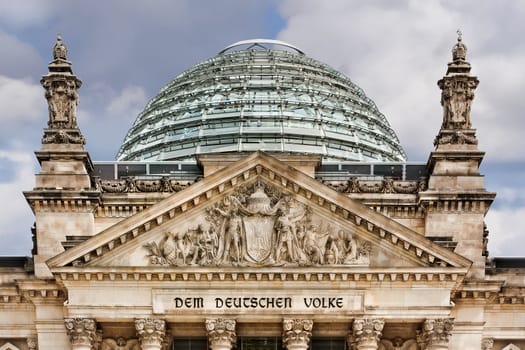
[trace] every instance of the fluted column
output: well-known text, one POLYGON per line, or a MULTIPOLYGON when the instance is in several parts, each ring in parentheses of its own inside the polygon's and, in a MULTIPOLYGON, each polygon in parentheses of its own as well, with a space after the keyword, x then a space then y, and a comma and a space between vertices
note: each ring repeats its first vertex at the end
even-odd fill
POLYGON ((142 350, 161 350, 163 346, 165 335, 166 337, 166 326, 165 321, 160 319, 143 318, 141 319, 135 319, 135 326, 140 345, 142 350))
POLYGON ((209 345, 211 350, 229 350, 233 347, 236 342, 236 321, 233 319, 225 319, 220 318, 216 319, 206 319, 206 329, 208 337, 209 345))
POLYGON ((374 350, 378 349, 379 343, 382 335, 382 331, 384 326, 384 320, 380 319, 372 318, 366 318, 362 319, 355 319, 352 324, 352 328, 350 333, 348 337, 348 344, 351 349, 360 350, 374 350))
POLYGON ((421 350, 440 350, 449 349, 449 340, 453 326, 453 318, 445 318, 441 319, 428 319, 423 322, 422 330, 417 332, 417 340, 421 350))
POLYGON ((481 346, 481 350, 492 350, 493 348, 494 343, 494 339, 492 338, 483 338, 482 341, 481 346))
POLYGON ((308 350, 312 333, 313 321, 309 319, 283 319, 283 344, 287 350, 308 350))
POLYGON ((95 345, 97 343, 98 337, 95 320, 90 318, 66 318, 64 321, 66 330, 70 340, 72 346, 72 350, 91 350, 95 345))

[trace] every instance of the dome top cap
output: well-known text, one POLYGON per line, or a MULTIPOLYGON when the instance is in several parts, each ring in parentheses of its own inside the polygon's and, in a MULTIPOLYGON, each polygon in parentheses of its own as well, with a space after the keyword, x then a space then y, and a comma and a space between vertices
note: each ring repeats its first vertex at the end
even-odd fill
POLYGON ((286 47, 302 55, 304 55, 303 51, 297 47, 291 44, 287 43, 283 41, 270 39, 250 39, 248 40, 244 40, 236 42, 226 47, 219 52, 218 55, 221 55, 229 51, 238 51, 232 49, 236 48, 243 47, 244 50, 249 50, 255 48, 265 49, 268 50, 272 49, 276 46, 286 47))

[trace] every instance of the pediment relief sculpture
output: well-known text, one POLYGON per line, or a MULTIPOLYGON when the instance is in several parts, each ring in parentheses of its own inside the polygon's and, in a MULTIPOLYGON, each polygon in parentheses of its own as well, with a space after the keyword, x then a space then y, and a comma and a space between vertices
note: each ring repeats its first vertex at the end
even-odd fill
POLYGON ((242 186, 234 193, 223 198, 212 206, 207 208, 196 224, 191 229, 167 231, 161 240, 149 242, 145 245, 152 265, 208 265, 223 266, 227 265, 246 266, 274 266, 293 265, 298 266, 321 265, 368 265, 371 248, 370 244, 357 238, 354 232, 347 228, 343 228, 315 214, 310 206, 304 204, 268 185, 258 182, 247 186, 242 186))

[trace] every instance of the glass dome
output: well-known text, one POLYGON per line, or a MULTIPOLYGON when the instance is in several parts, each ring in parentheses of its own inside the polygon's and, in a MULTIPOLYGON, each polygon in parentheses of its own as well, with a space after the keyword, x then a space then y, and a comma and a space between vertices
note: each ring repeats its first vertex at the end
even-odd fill
POLYGON ((216 56, 194 66, 181 74, 164 87, 147 105, 137 118, 126 136, 117 156, 118 161, 152 161, 193 159, 195 155, 215 153, 247 152, 259 150, 271 153, 278 152, 321 155, 325 160, 369 161, 406 161, 406 156, 395 133, 384 116, 360 88, 339 72, 326 65, 307 56, 299 49, 289 44, 274 40, 257 39, 238 42, 225 48, 216 56))

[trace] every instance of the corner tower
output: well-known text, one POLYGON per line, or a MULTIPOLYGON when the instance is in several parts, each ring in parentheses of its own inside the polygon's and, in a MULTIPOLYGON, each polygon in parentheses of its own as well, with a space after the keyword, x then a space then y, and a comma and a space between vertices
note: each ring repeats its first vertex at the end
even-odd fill
POLYGON ((37 174, 34 190, 23 193, 35 214, 35 241, 34 245, 35 273, 38 277, 51 277, 45 261, 49 258, 63 251, 62 242, 66 241, 66 236, 89 236, 93 234, 93 210, 98 203, 100 194, 92 189, 90 175, 94 167, 88 153, 84 148, 85 140, 77 124, 76 109, 79 100, 77 92, 82 82, 73 74, 71 62, 67 60, 67 49, 59 34, 53 49, 53 60, 48 64, 49 72, 41 79, 48 105, 49 117, 47 126, 44 130, 41 149, 34 152, 41 166, 41 173, 37 174))
POLYGON ((452 62, 448 63, 448 68, 444 77, 437 83, 442 91, 441 102, 443 109, 443 123, 434 142, 435 149, 430 155, 427 165, 429 176, 428 190, 420 193, 420 201, 428 211, 425 231, 427 236, 451 238, 458 243, 455 252, 472 260, 471 277, 476 279, 483 278, 486 258, 486 244, 484 234, 484 217, 496 194, 486 191, 484 184, 484 178, 479 172, 479 166, 485 153, 478 149, 476 130, 472 128, 471 115, 471 106, 474 96, 474 92, 479 82, 477 78, 470 74, 471 66, 466 60, 467 49, 462 40, 461 34, 458 30, 458 39, 452 50, 452 62))

